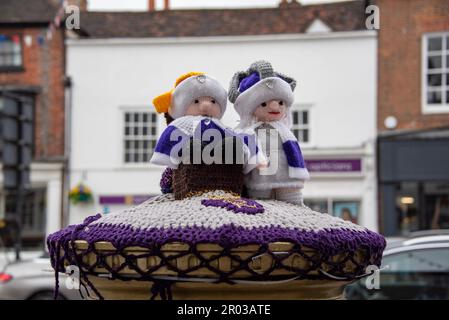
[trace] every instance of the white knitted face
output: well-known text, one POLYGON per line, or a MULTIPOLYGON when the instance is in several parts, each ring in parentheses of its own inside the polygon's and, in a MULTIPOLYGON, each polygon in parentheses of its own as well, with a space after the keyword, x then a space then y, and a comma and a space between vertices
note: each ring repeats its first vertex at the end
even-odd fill
POLYGON ((278 121, 286 117, 286 103, 282 100, 271 100, 262 103, 257 107, 253 113, 253 115, 258 121, 269 122, 274 121, 278 121))
POLYGON ((220 118, 221 114, 221 109, 219 104, 214 98, 210 97, 199 97, 194 100, 190 105, 188 105, 186 110, 185 115, 201 116, 205 116, 215 118, 220 118))

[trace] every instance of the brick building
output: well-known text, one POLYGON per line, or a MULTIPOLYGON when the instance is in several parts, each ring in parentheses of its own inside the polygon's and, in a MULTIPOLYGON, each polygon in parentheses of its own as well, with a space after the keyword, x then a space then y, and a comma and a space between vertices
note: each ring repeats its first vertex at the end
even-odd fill
POLYGON ((380 0, 376 2, 380 10, 380 29, 378 35, 378 106, 377 126, 379 133, 379 182, 381 230, 388 235, 395 235, 412 231, 433 228, 449 228, 449 44, 449 2, 444 0, 398 0, 394 1, 380 0))
MULTIPOLYGON (((23 237, 25 242, 33 245, 41 243, 46 233, 59 228, 62 222, 65 157, 64 111, 65 107, 64 96, 65 89, 64 82, 65 67, 64 30, 60 28, 55 28, 49 33, 49 25, 61 10, 61 5, 59 1, 43 0, 36 1, 16 0, 1 0, 0 5, 0 94, 14 96, 19 100, 25 97, 31 101, 31 107, 34 141, 31 168, 31 192, 27 193, 25 200, 25 207, 22 218, 23 230, 23 237)), ((0 217, 8 212, 12 199, 2 191, 0 186, 0 217)), ((2 178, 0 174, 0 183, 2 178)))

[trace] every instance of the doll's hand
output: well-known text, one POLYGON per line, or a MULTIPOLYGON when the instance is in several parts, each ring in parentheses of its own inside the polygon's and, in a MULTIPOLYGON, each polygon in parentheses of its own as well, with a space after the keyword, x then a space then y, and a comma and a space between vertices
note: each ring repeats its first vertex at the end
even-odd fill
POLYGON ((264 162, 257 165, 258 170, 259 169, 264 169, 268 168, 268 163, 266 162, 264 162))

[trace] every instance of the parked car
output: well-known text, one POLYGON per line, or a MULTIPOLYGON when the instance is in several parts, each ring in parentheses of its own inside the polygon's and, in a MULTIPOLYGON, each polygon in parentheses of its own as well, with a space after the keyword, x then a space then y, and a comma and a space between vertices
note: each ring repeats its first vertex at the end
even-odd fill
POLYGON ((424 231, 413 233, 408 238, 394 239, 387 242, 387 246, 384 252, 381 269, 386 268, 380 272, 380 289, 367 289, 366 283, 366 279, 362 279, 348 286, 345 292, 347 299, 420 299, 428 300, 431 299, 449 299, 449 231, 441 230, 434 231, 424 231))
MULTIPOLYGON (((54 272, 51 266, 48 252, 36 258, 24 260, 7 264, 0 272, 0 299, 5 300, 48 300, 54 298, 54 293, 55 281, 54 272)), ((78 290, 66 288, 65 283, 67 275, 60 273, 60 290, 58 299, 82 299, 78 290)))

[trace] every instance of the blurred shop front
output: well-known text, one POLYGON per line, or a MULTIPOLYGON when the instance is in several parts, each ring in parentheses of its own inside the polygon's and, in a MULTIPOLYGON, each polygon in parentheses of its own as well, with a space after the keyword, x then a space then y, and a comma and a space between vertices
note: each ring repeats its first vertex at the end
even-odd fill
POLYGON ((381 231, 387 236, 407 234, 414 231, 430 229, 449 229, 449 128, 436 129, 379 136, 379 187, 380 199, 381 231))
POLYGON ((304 150, 307 167, 311 175, 311 179, 307 181, 303 191, 304 195, 304 201, 307 206, 316 211, 329 214, 367 227, 371 229, 378 229, 377 217, 376 194, 376 179, 374 149, 373 144, 366 144, 366 148, 342 148, 330 150, 323 149, 321 150, 304 150))
POLYGON ((135 206, 140 204, 152 197, 157 195, 100 195, 98 201, 101 208, 103 214, 107 214, 116 211, 125 209, 131 206, 135 206))
POLYGON ((27 86, 0 86, 0 223, 0 245, 11 246, 18 241, 19 235, 22 248, 44 248, 46 235, 60 228, 63 172, 63 161, 56 159, 49 161, 37 158, 34 152, 36 148, 35 140, 38 133, 36 126, 36 107, 41 101, 38 88, 27 86))
MULTIPOLYGON (((70 208, 70 224, 74 224, 79 223, 89 216, 95 213, 108 214, 127 209, 133 206, 136 206, 157 195, 156 193, 140 193, 136 194, 120 193, 106 193, 96 191, 101 189, 101 187, 94 184, 94 192, 92 201, 85 203, 79 203, 77 204, 71 203, 70 208)), ((159 176, 153 178, 159 180, 159 176)), ((95 180, 91 178, 92 182, 95 180)))

